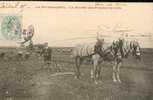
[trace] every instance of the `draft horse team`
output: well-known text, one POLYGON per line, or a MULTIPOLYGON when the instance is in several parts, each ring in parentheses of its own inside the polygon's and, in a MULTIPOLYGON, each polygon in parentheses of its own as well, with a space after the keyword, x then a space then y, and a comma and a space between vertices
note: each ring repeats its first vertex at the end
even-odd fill
MULTIPOLYGON (((113 71, 112 76, 113 82, 117 82, 121 83, 120 74, 120 68, 122 65, 123 59, 125 59, 129 57, 131 55, 135 57, 136 59, 141 60, 141 52, 140 43, 139 45, 138 41, 132 40, 134 41, 129 41, 119 38, 118 40, 114 40, 113 42, 108 43, 103 40, 105 39, 98 39, 97 37, 97 42, 88 44, 80 44, 75 46, 72 51, 72 55, 71 55, 75 60, 76 71, 75 72, 75 77, 79 79, 81 75, 80 72, 80 67, 83 61, 87 59, 90 59, 90 61, 93 65, 91 68, 91 77, 94 81, 96 84, 100 81, 101 81, 100 75, 102 66, 99 64, 102 63, 105 61, 112 62, 113 64, 113 71)), ((45 64, 47 64, 47 66, 50 66, 50 63, 52 55, 52 49, 50 48, 49 50, 48 45, 46 42, 45 47, 42 53, 44 60, 45 64)))
POLYGON ((91 68, 91 77, 94 81, 97 84, 100 79, 101 66, 99 64, 105 61, 108 61, 113 63, 113 72, 112 76, 113 82, 117 82, 121 83, 120 76, 120 68, 122 64, 123 60, 124 59, 129 57, 129 55, 131 55, 135 57, 137 59, 141 60, 141 53, 140 46, 138 42, 139 41, 129 41, 119 38, 119 39, 114 41, 111 43, 107 43, 103 40, 105 39, 97 39, 97 41, 96 43, 84 44, 76 45, 73 50, 72 54, 75 59, 76 69, 76 78, 80 78, 80 66, 82 63, 86 58, 90 58, 93 65, 91 68))

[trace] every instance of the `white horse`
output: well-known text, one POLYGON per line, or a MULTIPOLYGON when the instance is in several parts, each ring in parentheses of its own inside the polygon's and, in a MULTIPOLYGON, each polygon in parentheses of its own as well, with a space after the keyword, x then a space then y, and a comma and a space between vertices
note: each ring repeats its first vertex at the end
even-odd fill
MULTIPOLYGON (((82 63, 86 58, 90 58, 90 59, 92 62, 93 66, 91 68, 91 77, 97 85, 97 80, 101 79, 100 78, 100 73, 101 67, 97 65, 99 65, 99 64, 103 59, 100 55, 100 54, 94 52, 95 44, 97 43, 90 43, 88 44, 80 44, 75 46, 73 50, 72 55, 75 59, 76 69, 76 76, 74 77, 79 78, 80 78, 80 66, 82 63)), ((106 43, 102 40, 104 39, 100 40, 104 42, 100 42, 103 44, 101 44, 103 48, 102 47, 103 52, 104 50, 103 55, 111 54, 113 58, 113 54, 110 53, 112 53, 111 49, 112 51, 111 47, 111 43, 106 43)))
POLYGON ((73 54, 72 54, 75 59, 76 69, 76 78, 80 78, 80 66, 84 59, 89 58, 91 59, 93 66, 91 68, 91 77, 97 85, 99 79, 100 79, 101 66, 99 66, 99 63, 101 63, 106 60, 108 60, 105 58, 109 55, 113 59, 109 59, 108 61, 112 61, 114 62, 113 71, 113 81, 122 83, 121 82, 119 75, 120 71, 120 67, 122 63, 122 59, 125 58, 131 53, 138 58, 140 58, 140 47, 138 42, 134 41, 129 41, 131 42, 126 41, 122 41, 122 42, 117 40, 112 43, 108 43, 108 44, 104 42, 102 45, 103 53, 102 51, 103 55, 102 57, 100 54, 94 52, 94 47, 95 43, 85 44, 75 46, 73 50, 73 54))
POLYGON ((114 46, 112 46, 112 49, 116 50, 116 53, 114 59, 113 63, 114 61, 113 70, 113 75, 112 77, 114 82, 118 82, 121 83, 120 76, 120 68, 122 65, 123 59, 129 58, 127 57, 130 55, 131 53, 131 55, 136 57, 136 59, 141 60, 141 49, 139 43, 136 41, 130 41, 122 40, 118 40, 117 42, 116 40, 114 46))

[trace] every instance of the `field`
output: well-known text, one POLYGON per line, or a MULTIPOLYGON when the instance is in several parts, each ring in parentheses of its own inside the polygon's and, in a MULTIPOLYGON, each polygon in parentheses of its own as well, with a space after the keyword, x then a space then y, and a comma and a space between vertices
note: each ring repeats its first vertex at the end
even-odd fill
POLYGON ((74 64, 74 59, 70 58, 70 52, 61 52, 61 49, 55 49, 53 53, 53 58, 54 60, 52 64, 49 68, 44 67, 42 59, 35 56, 31 56, 28 60, 19 61, 11 60, 8 61, 0 60, 0 100, 153 100, 153 54, 152 49, 147 49, 143 50, 142 62, 137 61, 131 57, 125 59, 121 69, 121 78, 122 82, 121 84, 117 83, 113 83, 112 78, 112 65, 108 62, 101 64, 102 68, 102 83, 95 85, 90 78, 90 69, 91 65, 86 63, 81 66, 81 71, 82 75, 80 80, 74 78, 74 73, 73 73, 75 69, 74 64), (57 68, 54 66, 56 63, 61 72, 57 72, 57 68))

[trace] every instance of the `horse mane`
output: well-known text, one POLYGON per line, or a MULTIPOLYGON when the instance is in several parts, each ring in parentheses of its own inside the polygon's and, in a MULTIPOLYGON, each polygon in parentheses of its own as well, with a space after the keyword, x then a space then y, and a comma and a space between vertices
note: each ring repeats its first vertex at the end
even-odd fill
MULTIPOLYGON (((129 55, 127 54, 131 53, 129 52, 135 48, 133 47, 135 47, 139 46, 140 48, 139 42, 134 40, 123 40, 122 43, 123 41, 122 47, 119 49, 122 49, 123 54, 121 55, 124 57, 129 55)), ((121 52, 121 51, 120 50, 120 52, 121 52)))

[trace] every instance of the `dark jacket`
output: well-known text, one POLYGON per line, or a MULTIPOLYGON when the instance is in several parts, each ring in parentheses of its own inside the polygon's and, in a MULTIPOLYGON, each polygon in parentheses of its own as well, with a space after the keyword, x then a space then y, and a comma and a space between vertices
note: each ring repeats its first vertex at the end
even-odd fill
POLYGON ((43 50, 43 54, 42 52, 44 59, 44 61, 50 61, 52 56, 52 49, 50 48, 44 48, 43 50))
POLYGON ((101 41, 97 41, 94 47, 94 53, 96 53, 100 55, 101 57, 103 55, 102 42, 101 41))

